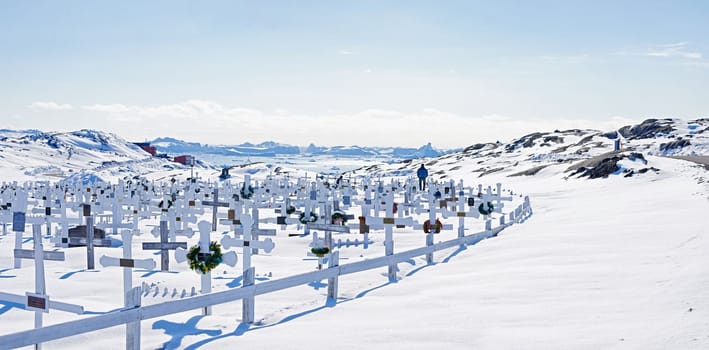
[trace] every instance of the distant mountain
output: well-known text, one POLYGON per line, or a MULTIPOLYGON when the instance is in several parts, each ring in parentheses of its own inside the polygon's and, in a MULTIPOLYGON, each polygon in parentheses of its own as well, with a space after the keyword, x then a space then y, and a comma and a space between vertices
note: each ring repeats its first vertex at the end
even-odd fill
POLYGON ((210 145, 184 141, 168 137, 162 137, 154 140, 150 143, 160 152, 175 155, 186 153, 193 154, 214 154, 230 156, 252 156, 271 157, 281 155, 317 155, 344 156, 389 157, 403 159, 429 157, 436 157, 455 151, 453 150, 437 150, 429 143, 419 148, 387 147, 343 146, 317 146, 313 144, 303 148, 296 146, 282 144, 271 141, 254 144, 248 142, 236 145, 210 145))

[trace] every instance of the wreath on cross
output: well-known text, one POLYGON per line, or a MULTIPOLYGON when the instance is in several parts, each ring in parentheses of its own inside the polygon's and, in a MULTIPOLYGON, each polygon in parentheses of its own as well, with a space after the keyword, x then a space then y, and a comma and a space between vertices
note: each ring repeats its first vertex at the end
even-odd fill
POLYGON ((314 247, 316 248, 311 248, 311 253, 319 257, 322 257, 330 252, 330 249, 327 247, 314 247))
POLYGON ((343 211, 337 210, 331 215, 331 223, 334 224, 335 224, 336 221, 340 221, 340 222, 343 226, 347 221, 348 219, 346 215, 343 211))
POLYGON ((494 211, 494 207, 492 203, 491 202, 487 202, 486 204, 487 206, 487 210, 484 206, 486 205, 483 203, 482 203, 478 206, 478 210, 480 214, 485 215, 489 215, 494 211))
POLYGON ((296 210, 296 209, 293 205, 289 206, 286 210, 286 214, 288 215, 293 214, 296 210))
POLYGON ((252 196, 254 192, 254 190, 253 186, 249 185, 247 190, 246 184, 244 184, 241 189, 240 192, 242 198, 246 199, 250 199, 252 196))
MULTIPOLYGON (((441 221, 437 218, 436 217, 434 233, 440 233, 443 225, 442 225, 441 221)), ((431 229, 431 225, 430 220, 426 220, 424 223, 423 228, 424 233, 429 233, 431 229)))
POLYGON ((311 212, 310 212, 310 217, 306 219, 305 214, 306 213, 301 213, 299 217, 299 221, 303 224, 305 224, 309 222, 315 222, 318 220, 318 216, 315 213, 311 212))
POLYGON ((191 270, 205 274, 217 267, 222 261, 221 245, 215 241, 211 241, 209 249, 210 253, 200 253, 200 246, 198 245, 191 247, 186 257, 189 263, 189 266, 191 270))

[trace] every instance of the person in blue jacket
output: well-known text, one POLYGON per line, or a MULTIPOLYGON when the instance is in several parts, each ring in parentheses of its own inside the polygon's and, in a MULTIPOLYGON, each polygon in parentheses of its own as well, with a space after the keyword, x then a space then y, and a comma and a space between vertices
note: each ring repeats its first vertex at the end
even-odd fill
POLYGON ((417 175, 419 180, 419 188, 423 191, 425 191, 426 179, 428 175, 428 171, 424 166, 422 163, 421 166, 417 171, 417 175))

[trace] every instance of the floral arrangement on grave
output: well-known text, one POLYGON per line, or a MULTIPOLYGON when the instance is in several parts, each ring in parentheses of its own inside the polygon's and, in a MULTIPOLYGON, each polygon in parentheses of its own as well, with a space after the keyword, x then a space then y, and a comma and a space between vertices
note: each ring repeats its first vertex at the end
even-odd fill
POLYGON ((347 221, 348 220, 346 215, 343 211, 337 210, 332 214, 331 219, 331 223, 334 224, 344 225, 347 221))
POLYGON ((481 203, 478 208, 479 213, 483 215, 489 215, 494 211, 494 207, 492 203, 490 202, 488 202, 486 203, 487 209, 485 208, 485 204, 481 203))
POLYGON ((246 184, 244 184, 241 189, 240 192, 242 198, 245 199, 250 199, 252 196, 254 192, 254 190, 253 186, 249 185, 247 189, 246 184))
POLYGON ((329 247, 313 247, 315 248, 311 248, 311 253, 312 253, 318 257, 324 257, 324 255, 329 253, 330 251, 329 247))
POLYGON ((315 213, 311 212, 310 213, 310 217, 306 219, 305 214, 306 213, 301 213, 299 217, 299 221, 303 224, 305 224, 309 222, 315 222, 318 220, 318 216, 315 213))
POLYGON ((289 206, 286 210, 286 214, 288 215, 293 214, 296 210, 296 209, 293 205, 289 206))
POLYGON ((196 245, 191 248, 186 256, 189 263, 189 267, 196 272, 201 272, 202 274, 206 274, 218 266, 222 261, 221 245, 215 241, 211 241, 209 249, 210 253, 205 254, 200 252, 200 246, 196 245))
MULTIPOLYGON (((443 225, 442 225, 441 221, 437 218, 436 217, 434 233, 440 233, 443 225)), ((431 229, 431 225, 430 220, 426 220, 423 225, 423 229, 424 233, 429 233, 431 229)))

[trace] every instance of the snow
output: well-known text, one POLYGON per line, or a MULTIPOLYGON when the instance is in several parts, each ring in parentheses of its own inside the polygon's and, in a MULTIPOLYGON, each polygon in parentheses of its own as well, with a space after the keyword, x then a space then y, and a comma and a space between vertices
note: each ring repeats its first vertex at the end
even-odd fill
MULTIPOLYGON (((479 149, 487 155, 461 152, 426 161, 431 175, 443 169, 446 179, 463 179, 467 184, 503 182, 504 187, 530 196, 534 213, 526 222, 506 229, 500 235, 459 251, 453 249, 435 254, 435 264, 426 266, 424 256, 399 265, 401 280, 389 284, 385 268, 341 277, 337 305, 326 302, 326 281, 256 297, 256 324, 240 324, 241 301, 214 306, 213 316, 202 316, 198 310, 142 321, 142 348, 192 349, 257 348, 293 349, 324 347, 343 349, 623 349, 709 349, 709 233, 704 215, 709 214, 709 186, 707 170, 694 163, 645 154, 648 164, 623 159, 619 164, 625 168, 655 167, 661 170, 627 178, 620 174, 594 180, 572 177, 565 171, 571 163, 559 163, 551 149, 579 142, 584 136, 575 136, 554 147, 536 146, 490 156, 504 147, 479 149), (540 164, 550 165, 533 176, 507 176, 540 164), (503 167, 480 178, 482 168, 488 170, 503 167)), ((67 262, 46 262, 47 292, 53 300, 84 304, 90 315, 116 310, 122 306, 121 269, 97 267, 97 271, 86 271, 85 248, 66 249, 67 262)), ((258 282, 314 270, 317 262, 304 254, 311 238, 289 237, 280 232, 272 253, 253 256, 258 282)), ((142 302, 148 304, 178 299, 181 290, 199 287, 199 276, 174 261, 171 253, 171 273, 134 271, 134 284, 146 283, 155 286, 142 302)), ((12 269, 13 235, 0 236, 0 291, 22 294, 34 290, 33 263, 24 259, 22 269, 12 269)), ((124 327, 115 327, 44 344, 46 349, 124 348, 124 327)), ((0 305, 0 335, 32 328, 34 315, 13 305, 0 305)), ((241 260, 235 268, 220 266, 212 276, 215 291, 240 287, 241 260)), ((342 249, 343 263, 383 254, 383 231, 371 234, 375 244, 365 251, 361 247, 342 249)), ((396 251, 424 245, 423 234, 408 229, 395 232, 396 251)), ((378 169, 385 176, 404 173, 421 162, 405 164, 379 164, 378 169)), ((45 318, 45 326, 82 317, 52 310, 45 318)), ((189 169, 152 170, 151 178, 163 180, 177 174, 189 174, 189 169)), ((6 179, 28 179, 28 175, 6 165, 0 171, 6 179)), ((144 226, 142 235, 134 238, 134 247, 155 239, 144 226)), ((587 158, 608 152, 613 140, 605 139, 604 148, 590 149, 587 158)), ((666 139, 644 140, 638 148, 650 150, 666 139)), ((232 169, 236 182, 255 167, 232 169)), ((706 145, 693 138, 694 151, 707 156, 706 145)), ((120 255, 115 248, 97 248, 97 258, 103 254, 120 255)), ((135 258, 154 257, 153 253, 134 248, 135 258)), ((456 233, 443 231, 435 241, 453 238, 456 233)), ((470 233, 481 230, 481 221, 470 225, 470 233)), ((273 171, 261 163, 258 175, 273 171)), ((204 175, 215 179, 219 171, 204 175)), ((570 148, 565 154, 571 155, 579 149, 570 148)), ((189 239, 190 245, 197 243, 196 236, 189 239)))

